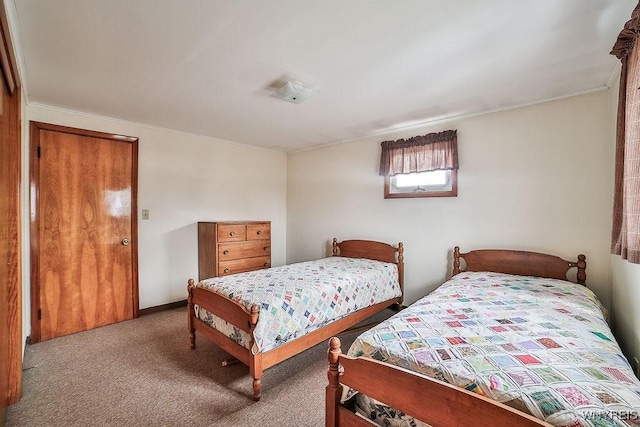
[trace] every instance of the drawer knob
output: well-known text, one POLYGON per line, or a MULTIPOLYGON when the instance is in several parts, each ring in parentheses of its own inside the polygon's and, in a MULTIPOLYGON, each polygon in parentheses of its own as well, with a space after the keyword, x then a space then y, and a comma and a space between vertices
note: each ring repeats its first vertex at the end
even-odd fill
POLYGON ((224 271, 224 273, 228 273, 229 272, 229 268, 225 268, 224 271))
POLYGON ((264 265, 264 267, 269 267, 269 263, 265 262, 264 265))
POLYGON ((269 248, 270 247, 266 246, 263 248, 265 251, 269 249, 269 248))
POLYGON ((232 237, 235 236, 235 232, 233 231, 232 231, 228 234, 232 237))
POLYGON ((224 255, 228 255, 229 251, 228 250, 224 250, 223 253, 224 255))
POLYGON ((258 230, 257 233, 257 235, 261 235, 262 231, 260 230, 258 230))

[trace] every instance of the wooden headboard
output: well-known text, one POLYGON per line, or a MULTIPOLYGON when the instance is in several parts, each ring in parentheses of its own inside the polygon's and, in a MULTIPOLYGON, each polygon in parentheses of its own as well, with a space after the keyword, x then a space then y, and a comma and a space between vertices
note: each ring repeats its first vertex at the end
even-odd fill
POLYGON ((333 237, 332 246, 332 255, 353 258, 365 258, 383 262, 393 263, 397 265, 398 271, 398 280, 403 296, 404 294, 404 247, 402 242, 398 243, 397 247, 381 242, 366 240, 347 240, 339 242, 333 237))
POLYGON ((333 248, 332 252, 333 256, 338 256, 354 258, 364 258, 371 259, 383 262, 394 263, 403 262, 403 242, 399 243, 397 248, 389 244, 375 241, 365 240, 347 240, 340 242, 333 238, 332 246, 333 248))
POLYGON ((453 276, 463 271, 486 271, 520 275, 559 279, 568 281, 567 272, 573 268, 577 268, 576 280, 578 284, 586 285, 586 255, 579 254, 575 262, 565 260, 557 256, 534 252, 494 249, 475 250, 465 253, 460 253, 460 249, 457 245, 454 249, 453 268, 453 276), (465 263, 465 269, 460 269, 460 261, 461 257, 465 263))

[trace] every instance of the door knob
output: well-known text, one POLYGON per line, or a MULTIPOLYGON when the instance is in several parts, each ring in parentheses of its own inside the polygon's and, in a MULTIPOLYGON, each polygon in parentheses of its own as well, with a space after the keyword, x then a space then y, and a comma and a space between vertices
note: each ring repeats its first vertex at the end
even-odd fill
POLYGON ((129 244, 129 240, 126 238, 124 238, 121 243, 123 244, 121 245, 128 246, 129 244))

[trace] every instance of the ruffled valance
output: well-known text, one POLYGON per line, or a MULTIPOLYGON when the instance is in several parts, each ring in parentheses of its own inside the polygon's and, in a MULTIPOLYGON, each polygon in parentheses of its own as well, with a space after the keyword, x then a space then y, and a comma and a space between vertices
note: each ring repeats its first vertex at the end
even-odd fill
POLYGON ((622 60, 628 56, 632 50, 640 33, 640 1, 632 13, 631 18, 625 25, 612 49, 610 53, 611 54, 622 60))
POLYGON ((379 174, 383 176, 437 170, 458 169, 457 136, 457 130, 447 130, 442 132, 413 137, 407 140, 401 139, 394 141, 385 141, 381 143, 382 149, 379 174))

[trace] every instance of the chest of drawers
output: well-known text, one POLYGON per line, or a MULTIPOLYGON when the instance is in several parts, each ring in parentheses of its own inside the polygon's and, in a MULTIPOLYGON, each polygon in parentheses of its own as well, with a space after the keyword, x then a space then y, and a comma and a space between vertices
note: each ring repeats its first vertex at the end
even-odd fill
POLYGON ((271 267, 271 234, 270 221, 258 221, 234 222, 198 222, 198 250, 199 280, 271 267))

